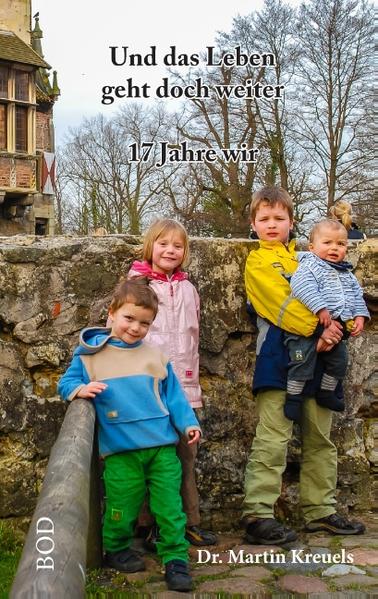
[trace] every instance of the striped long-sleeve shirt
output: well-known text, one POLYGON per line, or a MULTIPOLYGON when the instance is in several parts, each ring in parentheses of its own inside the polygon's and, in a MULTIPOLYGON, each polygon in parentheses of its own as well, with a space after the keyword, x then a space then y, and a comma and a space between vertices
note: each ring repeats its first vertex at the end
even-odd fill
POLYGON ((358 316, 370 317, 367 307, 363 298, 363 291, 357 280, 346 263, 333 265, 327 262, 310 252, 304 252, 300 257, 300 264, 291 279, 291 287, 293 296, 299 300, 315 314, 323 308, 327 308, 333 319, 339 318, 345 322, 358 316))

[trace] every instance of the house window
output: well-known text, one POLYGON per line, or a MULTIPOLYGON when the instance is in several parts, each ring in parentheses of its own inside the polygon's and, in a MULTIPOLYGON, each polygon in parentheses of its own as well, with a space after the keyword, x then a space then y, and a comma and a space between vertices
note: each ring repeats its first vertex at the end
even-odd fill
POLYGON ((34 121, 34 115, 35 111, 34 102, 35 93, 33 88, 34 80, 34 75, 32 70, 15 68, 4 64, 0 66, 0 151, 31 153, 35 153, 34 142, 34 137, 32 134, 32 125, 34 121))
POLYGON ((7 108, 6 104, 0 104, 0 150, 6 150, 7 148, 7 108))
POLYGON ((16 70, 15 73, 15 99, 29 102, 29 73, 24 71, 16 70))
POLYGON ((27 152, 27 130, 28 108, 23 106, 16 105, 15 110, 16 131, 15 140, 15 147, 16 151, 23 152, 27 152))
POLYGON ((9 74, 9 70, 8 68, 4 66, 0 66, 0 98, 8 98, 8 86, 9 74))

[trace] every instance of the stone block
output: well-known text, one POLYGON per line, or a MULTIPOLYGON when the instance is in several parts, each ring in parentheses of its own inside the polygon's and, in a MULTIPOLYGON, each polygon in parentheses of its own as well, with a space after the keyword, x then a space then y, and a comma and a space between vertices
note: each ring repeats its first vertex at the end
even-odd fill
POLYGON ((321 593, 328 593, 328 588, 327 584, 317 578, 313 577, 308 577, 300 575, 289 574, 282 577, 279 581, 279 585, 282 590, 294 593, 304 594, 321 593))

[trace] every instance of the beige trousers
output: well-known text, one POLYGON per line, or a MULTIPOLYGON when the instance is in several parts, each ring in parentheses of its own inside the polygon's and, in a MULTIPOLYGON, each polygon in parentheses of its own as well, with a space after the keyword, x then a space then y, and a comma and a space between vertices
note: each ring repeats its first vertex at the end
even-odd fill
MULTIPOLYGON (((282 475, 286 467, 287 447, 292 435, 293 422, 286 418, 283 411, 286 392, 275 389, 258 392, 257 401, 259 421, 245 473, 245 497, 243 505, 243 519, 245 523, 254 518, 274 518, 274 505, 281 493, 282 475)), ((335 495, 337 476, 337 451, 330 438, 332 415, 331 411, 318 405, 314 399, 306 398, 304 402, 301 428, 302 436, 302 453, 300 477, 300 501, 303 514, 306 522, 325 517, 335 512, 335 495)))

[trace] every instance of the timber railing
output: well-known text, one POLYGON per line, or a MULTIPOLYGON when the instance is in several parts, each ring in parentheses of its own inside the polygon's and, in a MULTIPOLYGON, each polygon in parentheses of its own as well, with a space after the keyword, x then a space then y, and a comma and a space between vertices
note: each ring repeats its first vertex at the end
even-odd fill
POLYGON ((78 398, 69 405, 58 437, 51 451, 46 474, 43 485, 29 529, 20 561, 10 594, 10 599, 79 599, 85 596, 85 566, 97 567, 101 566, 101 536, 99 478, 99 465, 95 437, 95 411, 91 402, 78 398))

